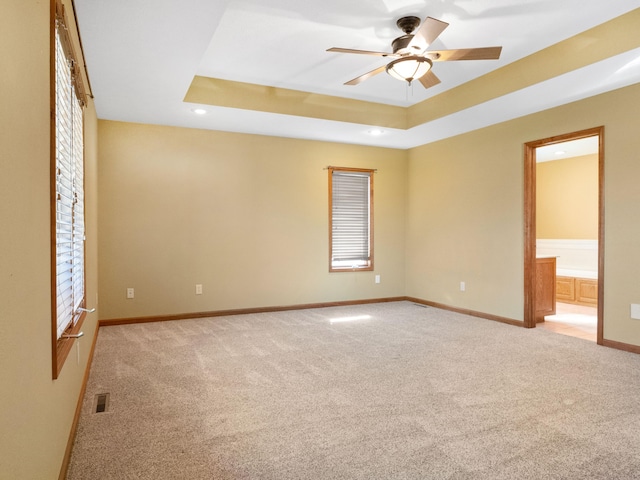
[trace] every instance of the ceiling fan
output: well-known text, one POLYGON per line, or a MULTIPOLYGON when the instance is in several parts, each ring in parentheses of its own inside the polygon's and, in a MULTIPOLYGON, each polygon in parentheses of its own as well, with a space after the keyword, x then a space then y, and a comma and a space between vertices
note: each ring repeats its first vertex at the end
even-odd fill
POLYGON ((393 53, 340 48, 334 47, 326 50, 330 52, 361 54, 395 58, 393 61, 357 77, 345 83, 345 85, 356 85, 379 73, 385 71, 395 78, 410 83, 414 80, 419 80, 422 85, 427 88, 437 85, 441 81, 431 70, 434 61, 475 60, 483 60, 498 59, 501 53, 502 46, 492 47, 429 51, 427 49, 447 27, 447 23, 428 16, 420 26, 420 18, 413 16, 408 16, 398 19, 396 24, 405 34, 393 40, 392 45, 393 53))

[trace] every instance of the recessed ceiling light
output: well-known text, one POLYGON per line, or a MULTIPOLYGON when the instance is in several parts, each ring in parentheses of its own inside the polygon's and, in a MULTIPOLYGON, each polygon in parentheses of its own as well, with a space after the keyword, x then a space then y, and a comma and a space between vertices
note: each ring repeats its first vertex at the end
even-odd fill
POLYGON ((378 136, 383 134, 384 132, 383 130, 379 129, 372 129, 368 131, 369 134, 373 136, 378 136))
POLYGON ((194 108, 196 109, 192 109, 192 112, 198 115, 203 115, 207 113, 207 111, 205 109, 201 108, 194 108))
POLYGON ((557 152, 556 150, 555 155, 563 155, 567 152, 566 151, 560 150, 558 151, 557 152))

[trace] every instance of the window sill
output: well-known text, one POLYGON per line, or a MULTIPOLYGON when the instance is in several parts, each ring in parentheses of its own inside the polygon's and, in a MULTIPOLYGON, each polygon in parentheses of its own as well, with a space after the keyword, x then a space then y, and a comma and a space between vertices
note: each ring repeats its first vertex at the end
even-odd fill
POLYGON ((371 266, 355 267, 330 267, 329 270, 330 273, 345 272, 352 272, 369 271, 373 271, 374 269, 372 264, 371 266))
MULTIPOLYGON (((64 338, 56 339, 54 336, 53 340, 52 371, 54 381, 58 378, 71 349, 76 338, 64 338)), ((72 335, 78 334, 81 330, 82 325, 86 316, 86 312, 83 312, 78 319, 74 326, 65 331, 65 334, 72 335)))

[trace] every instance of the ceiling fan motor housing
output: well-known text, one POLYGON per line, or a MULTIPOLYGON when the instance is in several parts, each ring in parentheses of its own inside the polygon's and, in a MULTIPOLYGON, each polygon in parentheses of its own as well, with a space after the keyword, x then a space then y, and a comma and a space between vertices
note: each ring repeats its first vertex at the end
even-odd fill
POLYGON ((401 18, 397 20, 396 25, 407 35, 411 34, 421 23, 421 18, 414 16, 407 16, 401 18))
POLYGON ((393 53, 403 55, 403 54, 416 53, 408 51, 408 47, 414 36, 412 33, 418 28, 421 22, 420 18, 415 16, 406 16, 397 20, 396 25, 406 34, 393 40, 392 45, 393 53))
POLYGON ((398 54, 409 53, 402 50, 406 50, 414 35, 408 34, 397 38, 393 40, 392 45, 393 53, 398 54))

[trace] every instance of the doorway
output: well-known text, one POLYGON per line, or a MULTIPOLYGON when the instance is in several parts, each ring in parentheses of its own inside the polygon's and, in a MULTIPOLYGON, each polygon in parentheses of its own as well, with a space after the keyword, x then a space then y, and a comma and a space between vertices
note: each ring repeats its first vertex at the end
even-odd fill
MULTIPOLYGON (((539 278, 536 271, 537 257, 536 241, 537 237, 536 212, 536 160, 538 152, 542 152, 543 147, 549 147, 563 143, 594 137, 597 141, 598 197, 597 214, 598 218, 597 223, 597 317, 596 338, 597 344, 602 344, 603 336, 603 307, 604 263, 603 259, 604 245, 604 211, 603 196, 604 174, 604 126, 525 143, 524 173, 524 218, 525 232, 524 259, 525 263, 524 268, 525 275, 524 282, 524 327, 533 329, 536 325, 536 314, 540 299, 535 298, 540 294, 539 278)), ((555 296, 555 282, 553 286, 554 298, 555 296)))

